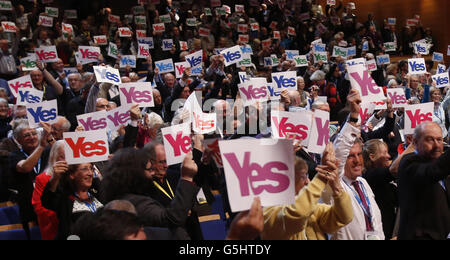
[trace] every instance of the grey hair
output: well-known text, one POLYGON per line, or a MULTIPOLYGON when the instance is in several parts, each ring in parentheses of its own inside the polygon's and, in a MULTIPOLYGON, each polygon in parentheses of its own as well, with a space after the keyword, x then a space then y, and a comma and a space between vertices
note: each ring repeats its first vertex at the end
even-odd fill
POLYGON ((326 76, 325 74, 326 73, 320 70, 315 71, 311 76, 310 79, 312 81, 319 81, 324 80, 326 76))
POLYGON ((62 116, 58 116, 57 119, 58 120, 62 119, 63 121, 64 119, 64 122, 62 126, 64 132, 69 131, 71 127, 71 123, 70 122, 67 118, 62 116))
MULTIPOLYGON (((4 104, 8 105, 8 101, 6 99, 2 98, 0 98, 0 103, 4 103, 4 104)), ((5 90, 0 88, 2 90, 7 91, 5 90)))
POLYGON ((76 76, 80 79, 78 80, 82 80, 82 75, 79 73, 72 73, 67 76, 69 78, 72 76, 76 76))

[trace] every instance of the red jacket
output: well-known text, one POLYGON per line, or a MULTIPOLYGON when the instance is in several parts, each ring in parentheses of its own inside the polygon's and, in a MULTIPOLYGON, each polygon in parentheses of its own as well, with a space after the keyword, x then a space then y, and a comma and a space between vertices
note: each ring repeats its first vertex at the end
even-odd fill
POLYGON ((47 209, 43 207, 41 202, 41 198, 43 191, 50 179, 50 177, 45 172, 38 175, 35 180, 35 186, 32 197, 32 204, 38 219, 38 223, 41 231, 41 236, 43 240, 54 240, 57 234, 59 221, 55 212, 47 209))

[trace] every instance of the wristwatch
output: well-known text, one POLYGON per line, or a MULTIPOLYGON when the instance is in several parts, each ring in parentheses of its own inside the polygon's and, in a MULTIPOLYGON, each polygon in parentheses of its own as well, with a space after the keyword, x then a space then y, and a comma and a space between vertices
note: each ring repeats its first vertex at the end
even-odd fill
POLYGON ((47 142, 50 144, 52 144, 57 141, 55 139, 53 136, 49 136, 49 139, 48 137, 47 142))

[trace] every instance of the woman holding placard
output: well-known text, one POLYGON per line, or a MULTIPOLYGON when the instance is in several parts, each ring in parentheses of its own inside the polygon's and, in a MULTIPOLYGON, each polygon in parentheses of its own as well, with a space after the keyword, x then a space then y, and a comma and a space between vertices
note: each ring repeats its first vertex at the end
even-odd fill
POLYGON ((104 206, 97 198, 98 194, 99 179, 94 178, 94 166, 90 163, 86 163, 68 166, 66 161, 59 161, 54 164, 52 168, 53 174, 49 182, 45 188, 41 198, 42 204, 45 208, 56 212, 59 220, 58 233, 55 239, 64 240, 70 235, 71 227, 79 217, 88 212, 95 212, 104 206))

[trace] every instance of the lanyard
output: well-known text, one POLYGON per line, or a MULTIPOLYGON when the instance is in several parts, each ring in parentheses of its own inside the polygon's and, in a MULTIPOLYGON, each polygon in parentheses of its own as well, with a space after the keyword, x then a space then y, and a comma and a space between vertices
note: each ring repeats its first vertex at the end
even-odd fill
MULTIPOLYGON (((95 204, 95 200, 88 191, 88 195, 89 199, 91 202, 86 202, 88 201, 83 202, 89 209, 91 212, 95 213, 97 209, 96 205, 95 204)), ((75 198, 76 196, 81 203, 81 200, 77 193, 75 193, 75 198)))
MULTIPOLYGON (((41 165, 41 159, 39 159, 37 165, 33 168, 36 175, 38 175, 40 173, 41 165)), ((26 156, 27 160, 29 157, 29 155, 22 150, 19 150, 26 156)))
POLYGON ((171 196, 155 181, 153 181, 154 185, 162 192, 170 199, 172 200, 174 198, 174 194, 170 185, 168 181, 166 179, 166 183, 170 191, 172 196, 171 196))
POLYGON ((366 194, 366 191, 363 185, 358 181, 359 186, 361 187, 362 191, 367 203, 368 207, 368 213, 361 200, 361 199, 356 191, 349 185, 344 181, 344 182, 350 189, 353 193, 355 198, 362 209, 364 213, 368 218, 370 221, 371 226, 373 227, 371 211, 371 206, 370 201, 366 194))
POLYGON ((442 114, 439 106, 437 109, 437 112, 435 108, 434 110, 434 115, 439 119, 440 123, 443 123, 443 119, 442 114))

